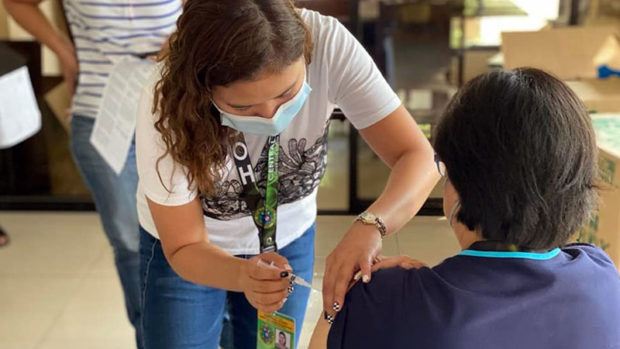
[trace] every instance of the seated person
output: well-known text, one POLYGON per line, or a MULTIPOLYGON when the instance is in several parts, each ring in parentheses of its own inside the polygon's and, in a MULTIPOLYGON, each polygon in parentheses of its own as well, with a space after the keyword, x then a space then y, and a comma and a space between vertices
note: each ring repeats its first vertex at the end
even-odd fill
POLYGON ((469 348, 481 349, 540 348, 585 349, 620 348, 620 279, 613 263, 600 248, 586 244, 568 244, 571 238, 587 220, 596 204, 597 159, 594 132, 587 112, 574 93, 561 81, 538 69, 518 69, 511 71, 497 71, 480 76, 465 85, 451 101, 437 127, 434 143, 438 168, 446 178, 443 201, 448 220, 463 251, 432 268, 424 267, 415 261, 404 258, 382 261, 375 269, 392 265, 404 266, 377 271, 369 284, 358 283, 352 287, 341 310, 319 321, 310 348, 349 349, 377 348, 438 349, 469 348), (329 328, 333 315, 336 321, 329 328))

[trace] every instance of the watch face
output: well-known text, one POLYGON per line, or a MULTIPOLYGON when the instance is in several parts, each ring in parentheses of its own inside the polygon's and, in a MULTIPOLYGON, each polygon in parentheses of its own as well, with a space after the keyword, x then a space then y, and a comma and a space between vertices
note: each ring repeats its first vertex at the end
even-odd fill
POLYGON ((368 212, 365 212, 360 215, 360 219, 365 223, 369 224, 373 224, 375 221, 375 216, 372 214, 368 212))

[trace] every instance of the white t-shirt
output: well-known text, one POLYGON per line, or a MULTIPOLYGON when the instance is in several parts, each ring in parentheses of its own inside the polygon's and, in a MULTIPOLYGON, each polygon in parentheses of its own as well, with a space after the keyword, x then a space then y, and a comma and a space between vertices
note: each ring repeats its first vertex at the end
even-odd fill
MULTIPOLYGON (((312 60, 307 70, 307 79, 312 91, 300 112, 288 127, 280 135, 279 175, 280 183, 278 197, 277 244, 280 249, 301 236, 316 220, 316 198, 318 185, 325 172, 327 148, 327 131, 330 117, 334 108, 338 105, 356 129, 364 129, 381 120, 402 104, 365 50, 342 24, 335 19, 310 10, 301 10, 301 16, 311 29, 315 45, 312 60)), ((182 167, 167 156, 158 164, 161 177, 171 193, 161 184, 156 168, 157 159, 164 153, 165 147, 153 125, 156 118, 151 112, 153 87, 160 74, 155 74, 144 90, 137 119, 136 138, 137 163, 139 175, 139 184, 137 196, 140 225, 153 236, 159 237, 144 196, 161 205, 174 206, 186 204, 200 195, 195 188, 190 188, 182 167)), ((217 194, 210 198, 200 194, 206 228, 210 241, 233 255, 259 253, 258 233, 245 203, 239 198, 242 188, 233 161, 230 157, 222 182, 217 183, 217 194)), ((244 134, 259 186, 264 191, 267 160, 266 137, 249 134, 244 134)))

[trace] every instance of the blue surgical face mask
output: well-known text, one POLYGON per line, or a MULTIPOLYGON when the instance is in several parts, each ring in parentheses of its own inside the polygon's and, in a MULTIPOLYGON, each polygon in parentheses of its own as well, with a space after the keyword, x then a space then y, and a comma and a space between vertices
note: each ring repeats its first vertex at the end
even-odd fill
POLYGON ((221 124, 232 128, 240 132, 270 136, 275 136, 281 133, 292 121, 299 112, 305 103, 308 96, 312 90, 304 78, 304 83, 300 90, 293 98, 280 106, 277 110, 273 117, 269 119, 257 116, 241 116, 228 113, 222 110, 214 103, 212 104, 219 110, 221 117, 221 124))

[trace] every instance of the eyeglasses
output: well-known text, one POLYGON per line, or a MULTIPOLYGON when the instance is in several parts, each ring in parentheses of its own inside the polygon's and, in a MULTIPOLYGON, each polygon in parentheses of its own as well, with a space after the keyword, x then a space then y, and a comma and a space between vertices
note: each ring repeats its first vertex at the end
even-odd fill
POLYGON ((438 154, 436 152, 434 155, 434 160, 436 164, 438 172, 442 178, 446 176, 446 172, 445 165, 441 160, 438 154))

